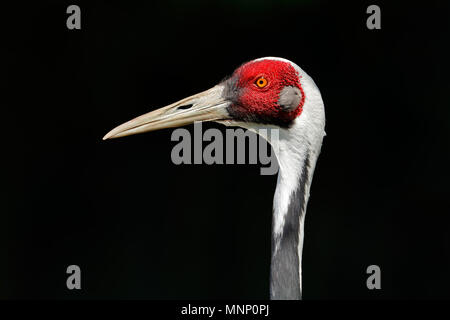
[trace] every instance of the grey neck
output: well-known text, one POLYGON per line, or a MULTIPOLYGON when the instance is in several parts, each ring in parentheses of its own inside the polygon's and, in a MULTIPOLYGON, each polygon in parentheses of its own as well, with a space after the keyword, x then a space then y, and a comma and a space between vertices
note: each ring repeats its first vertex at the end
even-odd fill
MULTIPOLYGON (((270 289, 270 298, 273 300, 299 300, 302 298, 301 279, 301 258, 303 246, 303 232, 304 220, 309 192, 309 186, 312 174, 309 154, 306 154, 298 183, 292 191, 286 211, 282 213, 274 211, 272 227, 272 251, 271 266, 270 289), (280 214, 283 214, 283 225, 281 230, 275 230, 275 221, 280 214)), ((279 184, 277 188, 282 188, 279 184)))

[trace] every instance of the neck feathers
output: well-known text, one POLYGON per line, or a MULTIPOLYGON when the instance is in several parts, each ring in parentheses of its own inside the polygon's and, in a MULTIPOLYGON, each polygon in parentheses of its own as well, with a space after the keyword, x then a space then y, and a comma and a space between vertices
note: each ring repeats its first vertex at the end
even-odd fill
POLYGON ((298 148, 284 148, 283 144, 289 145, 292 141, 284 141, 280 137, 280 144, 277 156, 280 168, 274 199, 273 210, 272 233, 271 285, 271 299, 301 299, 301 260, 303 246, 304 222, 310 187, 317 157, 317 153, 306 143, 297 143, 298 148))
POLYGON ((323 104, 320 93, 311 78, 304 74, 303 78, 305 91, 310 93, 306 97, 303 113, 295 121, 294 125, 288 129, 280 129, 279 141, 271 141, 279 163, 279 171, 273 206, 272 237, 271 288, 271 299, 301 299, 302 293, 302 274, 301 270, 304 230, 304 222, 310 187, 317 159, 321 148, 324 132, 325 121, 323 104))
POLYGON ((308 153, 302 167, 300 178, 292 192, 287 192, 286 187, 278 183, 277 188, 281 192, 277 196, 282 198, 283 193, 290 194, 286 209, 274 206, 272 240, 271 279, 271 299, 296 300, 301 299, 301 259, 303 244, 303 237, 304 221, 306 206, 308 200, 311 169, 308 153))

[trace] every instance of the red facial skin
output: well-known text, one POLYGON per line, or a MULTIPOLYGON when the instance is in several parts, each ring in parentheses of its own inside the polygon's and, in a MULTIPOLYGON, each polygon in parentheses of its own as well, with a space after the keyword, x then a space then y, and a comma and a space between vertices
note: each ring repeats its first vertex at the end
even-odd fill
POLYGON ((233 74, 232 79, 236 79, 236 89, 240 93, 231 109, 234 115, 249 121, 289 125, 293 120, 301 114, 305 98, 304 92, 301 86, 299 76, 297 72, 292 65, 286 62, 274 60, 261 60, 247 63, 238 68, 233 74), (285 111, 278 103, 281 90, 287 86, 293 86, 300 89, 302 96, 301 100, 297 108, 291 111, 285 111), (267 81, 267 85, 261 88, 256 84, 257 80, 263 76, 267 81))

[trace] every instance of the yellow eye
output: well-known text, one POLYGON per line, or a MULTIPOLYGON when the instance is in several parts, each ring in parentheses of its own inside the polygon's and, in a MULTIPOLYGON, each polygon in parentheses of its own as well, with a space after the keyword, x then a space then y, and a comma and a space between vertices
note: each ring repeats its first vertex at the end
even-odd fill
POLYGON ((256 85, 260 88, 262 88, 266 86, 268 82, 267 81, 264 77, 261 77, 256 80, 256 85))

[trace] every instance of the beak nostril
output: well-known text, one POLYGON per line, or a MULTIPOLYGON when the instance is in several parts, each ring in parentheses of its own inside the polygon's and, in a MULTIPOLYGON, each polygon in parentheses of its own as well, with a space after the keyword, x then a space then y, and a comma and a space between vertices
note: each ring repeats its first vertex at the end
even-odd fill
POLYGON ((180 106, 176 109, 179 110, 183 110, 190 109, 193 105, 194 104, 190 104, 186 105, 180 106))

